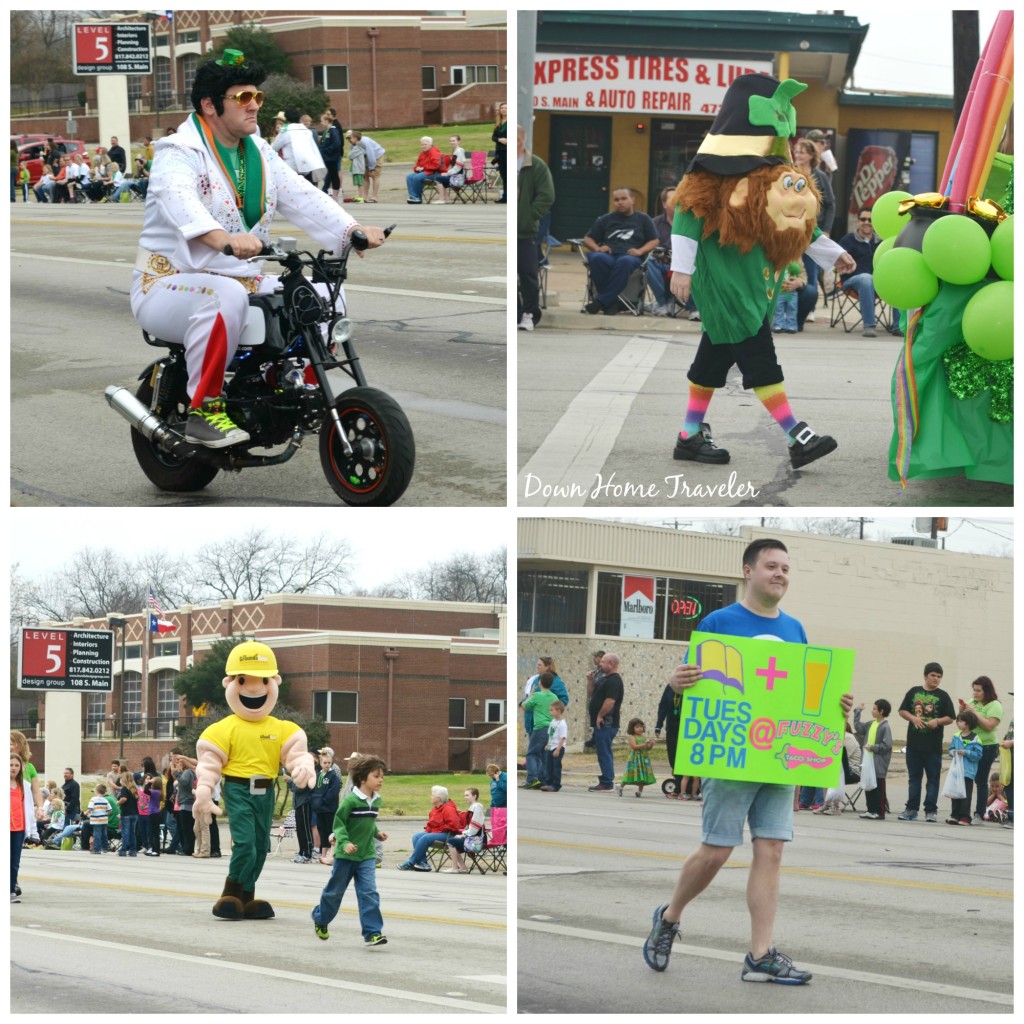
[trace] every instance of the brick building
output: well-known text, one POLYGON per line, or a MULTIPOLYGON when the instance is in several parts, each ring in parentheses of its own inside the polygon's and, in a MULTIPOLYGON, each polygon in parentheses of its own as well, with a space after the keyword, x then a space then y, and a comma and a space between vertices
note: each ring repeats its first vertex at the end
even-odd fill
MULTIPOLYGON (((491 760, 504 763, 506 746, 506 615, 504 606, 284 594, 247 602, 225 601, 213 606, 184 606, 163 615, 176 629, 159 635, 147 633, 147 615, 111 616, 125 619, 122 681, 122 628, 116 627, 114 692, 82 695, 82 770, 87 773, 105 769, 124 743, 125 756, 133 766, 147 753, 158 760, 176 744, 179 728, 193 721, 193 712, 174 691, 175 677, 221 637, 244 634, 273 647, 283 680, 290 685, 286 701, 303 714, 319 714, 328 725, 331 746, 340 758, 355 750, 381 754, 394 772, 481 770, 491 760)), ((33 753, 41 764, 46 738, 45 698, 40 697, 40 738, 32 740, 33 753)), ((71 626, 106 629, 107 619, 75 620, 71 626)))

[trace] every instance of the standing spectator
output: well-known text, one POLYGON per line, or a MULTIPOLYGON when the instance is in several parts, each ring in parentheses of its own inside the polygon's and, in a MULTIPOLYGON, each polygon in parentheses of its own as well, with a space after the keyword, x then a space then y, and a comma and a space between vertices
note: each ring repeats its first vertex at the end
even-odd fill
POLYGON ((193 809, 195 798, 194 792, 197 780, 196 772, 177 755, 174 758, 176 782, 176 813, 181 854, 191 856, 194 852, 195 843, 193 809))
POLYGON ((370 137, 358 131, 351 131, 345 134, 353 144, 361 142, 365 151, 366 175, 370 193, 366 197, 366 201, 370 203, 376 203, 381 180, 383 157, 386 152, 385 148, 370 137))
POLYGON ((922 774, 926 777, 926 790, 924 800, 926 821, 936 823, 943 750, 943 728, 954 721, 955 711, 951 697, 938 686, 944 676, 942 666, 935 661, 925 665, 923 684, 908 689, 899 709, 899 716, 909 723, 906 750, 908 777, 908 797, 905 811, 897 817, 902 821, 917 820, 921 799, 922 774))
POLYGON ((64 795, 65 813, 66 820, 69 825, 77 822, 81 819, 80 786, 74 776, 72 768, 65 768, 63 775, 65 780, 62 786, 62 790, 64 795))
POLYGON ((349 157, 351 178, 353 186, 357 189, 357 194, 352 201, 359 202, 367 202, 369 183, 371 179, 367 172, 367 152, 359 133, 353 133, 350 137, 349 157))
POLYGON ((139 791, 131 773, 125 769, 118 778, 117 801, 120 807, 122 841, 118 856, 137 856, 136 833, 136 826, 139 813, 138 797, 139 791))
POLYGON ((663 725, 665 727, 666 751, 675 787, 674 793, 665 795, 671 798, 687 799, 686 792, 690 777, 684 777, 676 774, 675 768, 682 699, 682 694, 675 691, 671 685, 666 685, 659 702, 654 739, 660 739, 663 725))
POLYGON ((801 262, 794 261, 786 267, 780 286, 778 301, 772 327, 775 333, 798 334, 798 292, 809 283, 806 269, 801 262))
POLYGON ((144 162, 147 169, 151 166, 154 156, 154 148, 152 138, 149 136, 144 136, 144 162))
POLYGON ((172 822, 174 821, 173 810, 168 811, 164 802, 169 799, 173 808, 173 786, 166 783, 165 778, 170 775, 169 770, 163 775, 156 771, 144 777, 143 790, 148 793, 149 799, 148 813, 145 819, 147 830, 147 837, 145 855, 160 856, 164 844, 161 835, 161 824, 164 824, 169 836, 172 822), (165 785, 169 789, 165 795, 165 785))
POLYGON ((815 144, 819 156, 821 171, 831 179, 838 166, 834 155, 829 147, 828 136, 822 130, 814 129, 807 133, 806 138, 815 144))
POLYGON ((616 188, 612 195, 614 208, 612 212, 599 216, 583 238, 583 244, 590 254, 587 258, 595 297, 584 306, 584 313, 614 315, 620 311, 619 296, 633 273, 641 264, 645 255, 658 246, 658 236, 651 218, 646 214, 635 210, 632 191, 627 188, 616 188))
POLYGON ((548 728, 552 718, 551 706, 559 697, 551 690, 555 676, 547 670, 539 675, 539 687, 534 690, 522 705, 524 709, 524 719, 528 711, 532 719, 526 756, 526 778, 523 789, 539 789, 549 781, 545 776, 545 762, 544 753, 548 739, 548 728))
POLYGON ((991 680, 988 676, 980 676, 972 684, 973 697, 969 704, 959 701, 961 709, 968 706, 977 716, 976 733, 982 749, 981 761, 977 769, 978 787, 977 800, 974 820, 977 825, 983 821, 988 797, 988 779, 993 764, 998 756, 999 744, 996 732, 1004 713, 991 680))
POLYGON ((36 818, 42 815, 44 798, 42 786, 36 769, 31 762, 32 755, 27 739, 23 733, 18 730, 11 730, 10 737, 10 751, 19 755, 22 759, 24 766, 24 780, 29 784, 33 799, 34 813, 32 817, 36 818))
POLYGON ((622 797, 624 785, 637 785, 636 797, 641 797, 645 785, 653 785, 656 781, 653 774, 649 752, 653 747, 655 741, 647 739, 645 722, 638 718, 634 718, 627 724, 627 736, 630 752, 623 774, 621 783, 614 785, 617 796, 622 797))
POLYGON ((105 777, 109 792, 116 794, 121 787, 121 777, 123 769, 121 763, 118 759, 113 759, 105 777))
POLYGON ((315 817, 320 846, 318 852, 321 863, 330 864, 329 838, 332 834, 334 817, 337 812, 340 801, 341 781, 339 772, 335 770, 332 754, 321 751, 319 769, 311 805, 315 817))
POLYGON ((344 149, 343 138, 340 124, 326 111, 321 117, 321 130, 318 140, 320 152, 326 171, 323 190, 327 192, 337 201, 341 201, 343 197, 340 167, 344 149))
POLYGON ((20 167, 19 153, 16 142, 12 141, 11 144, 11 201, 13 204, 16 200, 16 191, 19 171, 20 167))
POLYGON ((30 175, 27 166, 21 165, 18 171, 18 176, 17 183, 22 193, 23 201, 27 203, 30 184, 30 175))
POLYGON ((21 854, 26 838, 37 837, 34 808, 31 789, 24 775, 24 760, 19 753, 12 751, 10 757, 11 791, 10 795, 11 849, 10 865, 11 873, 11 904, 20 902, 21 889, 18 882, 21 854))
POLYGON ((435 180, 440 172, 442 160, 438 147, 434 146, 432 138, 428 136, 422 136, 419 141, 421 149, 415 161, 413 171, 408 174, 406 178, 407 191, 408 195, 407 204, 422 204, 422 195, 424 183, 428 180, 435 180))
MULTIPOLYGON (((105 783, 98 783, 95 792, 87 806, 87 814, 92 834, 92 853, 99 854, 107 851, 107 833, 108 825, 111 815, 111 807, 106 798, 107 789, 105 783)), ((86 841, 83 835, 83 851, 86 847, 86 841)))
POLYGON ((589 788, 589 792, 614 792, 615 771, 612 744, 619 729, 619 715, 624 693, 623 681, 619 673, 620 657, 613 653, 606 653, 602 658, 599 666, 604 674, 595 689, 589 705, 590 724, 594 729, 594 738, 599 767, 598 784, 589 788))
POLYGON ((517 192, 517 259, 518 299, 517 320, 519 328, 531 332, 541 319, 537 235, 540 223, 554 203, 555 195, 552 176, 546 162, 525 148, 526 132, 523 126, 517 126, 517 192))
MULTIPOLYGON (((794 786, 733 780, 709 779, 704 782, 701 846, 686 859, 670 901, 655 908, 652 929, 642 951, 647 965, 659 972, 667 968, 683 910, 710 884, 736 847, 742 844, 744 821, 748 822, 754 851, 746 890, 751 926, 751 943, 741 973, 742 981, 803 984, 811 980, 811 974, 796 967, 791 959, 775 948, 772 935, 777 907, 779 879, 784 843, 792 840, 794 786)), ((807 644, 807 636, 801 623, 778 608, 788 589, 790 562, 783 542, 765 537, 748 544, 741 561, 746 591, 741 601, 711 613, 700 622, 698 630, 721 635, 772 638, 785 642, 807 644)), ((685 690, 699 683, 702 671, 698 665, 681 665, 675 670, 670 684, 677 690, 685 690)), ((852 695, 844 694, 840 701, 845 719, 852 705, 852 695)))
POLYGON ((495 120, 495 127, 492 133, 491 139, 494 144, 494 150, 495 154, 492 162, 497 167, 501 182, 502 194, 497 203, 507 203, 507 103, 503 102, 497 105, 495 120))
MULTIPOLYGON (((794 163, 816 186, 822 200, 818 203, 817 226, 826 237, 830 234, 835 215, 836 202, 829 178, 820 169, 820 159, 816 145, 806 139, 797 139, 793 146, 794 163)), ((818 296, 819 266, 806 252, 802 258, 808 280, 798 297, 798 329, 802 329, 805 321, 813 322, 818 296)))
POLYGON ((117 137, 112 137, 110 147, 108 151, 109 157, 117 163, 122 173, 126 170, 127 160, 125 150, 119 145, 117 137))
MULTIPOLYGON (((587 695, 588 705, 590 699, 593 695, 595 689, 601 678, 604 674, 600 668, 600 662, 606 652, 602 650, 598 650, 591 654, 593 666, 586 674, 587 684, 587 695)), ((584 749, 593 749, 595 745, 593 737, 593 729, 589 738, 584 744, 584 749)))
POLYGON ((862 336, 870 338, 876 337, 876 295, 873 280, 873 263, 874 255, 881 241, 875 234, 872 226, 870 209, 865 208, 858 211, 858 223, 856 231, 849 232, 840 239, 839 243, 856 261, 855 272, 841 276, 840 287, 856 292, 864 328, 862 336))
POLYGON ((299 848, 297 856, 293 858, 293 863, 311 863, 313 843, 312 832, 312 822, 313 810, 312 801, 316 786, 298 788, 289 777, 288 785, 293 795, 293 805, 296 817, 296 831, 299 848))
MULTIPOLYGON (((1007 806, 1007 821, 1004 823, 1004 827, 1013 829, 1013 754, 1014 740, 1013 736, 1014 726, 1012 719, 999 747, 1008 751, 1009 759, 1009 773, 1004 783, 1004 789, 1007 806)), ((1009 691, 1011 697, 1013 692, 1009 691)))
POLYGON ((544 753, 545 761, 544 777, 546 781, 541 790, 558 792, 561 788, 562 769, 567 740, 567 724, 564 719, 565 704, 556 699, 551 705, 550 712, 552 717, 548 727, 548 738, 544 753))
POLYGON ((863 703, 854 709, 854 733, 863 743, 864 756, 873 756, 877 784, 876 788, 865 791, 866 805, 866 812, 861 814, 861 818, 877 820, 884 820, 887 803, 885 785, 892 752, 892 734, 887 720, 891 710, 891 703, 883 698, 874 702, 871 709, 872 723, 861 722, 861 712, 865 706, 863 703))
POLYGON ((314 172, 326 170, 317 145, 315 133, 311 132, 302 122, 300 112, 295 108, 289 108, 284 112, 288 123, 283 126, 271 144, 274 149, 291 169, 309 182, 314 183, 314 172))
POLYGON ((496 808, 507 809, 507 775, 496 763, 489 763, 486 768, 486 772, 490 780, 490 807, 492 811, 496 808))
POLYGON ((978 717, 972 710, 964 709, 959 712, 955 721, 957 732, 950 743, 949 752, 951 759, 962 759, 965 793, 963 798, 951 798, 951 816, 945 820, 947 824, 971 826, 971 807, 975 777, 979 774, 982 758, 982 746, 977 735, 978 717))

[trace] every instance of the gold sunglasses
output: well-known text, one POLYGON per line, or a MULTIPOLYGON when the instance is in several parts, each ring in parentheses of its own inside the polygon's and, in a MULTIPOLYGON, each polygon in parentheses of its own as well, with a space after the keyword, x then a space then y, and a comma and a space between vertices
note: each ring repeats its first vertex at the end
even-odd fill
POLYGON ((265 94, 261 91, 247 90, 233 94, 225 94, 224 99, 233 99, 241 107, 248 106, 254 99, 258 107, 262 107, 265 100, 265 94))

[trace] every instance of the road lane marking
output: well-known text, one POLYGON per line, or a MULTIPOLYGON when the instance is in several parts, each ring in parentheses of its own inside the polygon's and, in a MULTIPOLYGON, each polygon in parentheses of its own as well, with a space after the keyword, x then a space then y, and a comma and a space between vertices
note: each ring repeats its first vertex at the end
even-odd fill
MULTIPOLYGON (((836 880, 868 883, 895 887, 1009 900, 1013 899, 1013 892, 911 880, 881 878, 876 876, 866 876, 801 867, 784 865, 780 868, 783 873, 836 880)), ((518 842, 522 845, 533 845, 577 850, 643 858, 672 860, 681 866, 685 858, 677 854, 576 843, 530 838, 519 835, 518 842)), ((730 861, 723 866, 727 869, 747 869, 751 862, 730 861)), ((529 865, 520 863, 524 874, 528 873, 529 865)))
MULTIPOLYGON (((810 971, 816 976, 832 977, 864 984, 900 989, 974 1001, 1013 1006, 1013 996, 980 989, 972 989, 939 983, 931 980, 890 976, 801 962, 801 967, 810 971)), ((613 934, 519 919, 518 929, 544 933, 556 936, 630 947, 638 956, 644 938, 613 934)), ((695 956, 739 965, 741 961, 735 952, 681 944, 673 946, 686 956, 695 956)))
POLYGON ((551 505, 570 507, 583 506, 624 425, 634 401, 663 354, 668 343, 652 338, 632 337, 574 398, 561 418, 542 442, 517 477, 517 490, 519 506, 537 507, 551 505), (553 488, 546 498, 543 488, 553 488))
MULTIPOLYGON (((10 932, 30 936, 43 937, 61 943, 71 942, 118 952, 134 961, 139 954, 222 970, 230 970, 311 985, 430 1004, 436 1008, 438 997, 436 993, 425 994, 313 975, 221 959, 214 964, 206 957, 142 947, 64 933, 53 933, 34 928, 12 927, 10 932)), ((446 997, 444 1006, 484 1013, 506 1013, 506 1007, 446 997)))
MULTIPOLYGON (((470 296, 459 293, 444 293, 348 284, 344 285, 346 293, 355 293, 378 294, 432 300, 453 301, 506 308, 507 299, 474 295, 470 296)), ((22 258, 106 267, 128 270, 134 270, 133 266, 126 261, 118 262, 42 254, 11 252, 11 259, 22 258)))

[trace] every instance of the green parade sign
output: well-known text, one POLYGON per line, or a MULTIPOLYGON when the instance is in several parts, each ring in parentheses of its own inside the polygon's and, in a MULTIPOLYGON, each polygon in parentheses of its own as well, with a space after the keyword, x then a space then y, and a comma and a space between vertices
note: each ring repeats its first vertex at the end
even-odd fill
POLYGON ((822 787, 836 785, 842 756, 845 723, 839 697, 851 689, 855 653, 850 650, 697 632, 691 638, 685 663, 700 665, 703 676, 695 686, 682 691, 675 771, 677 775, 822 787))

